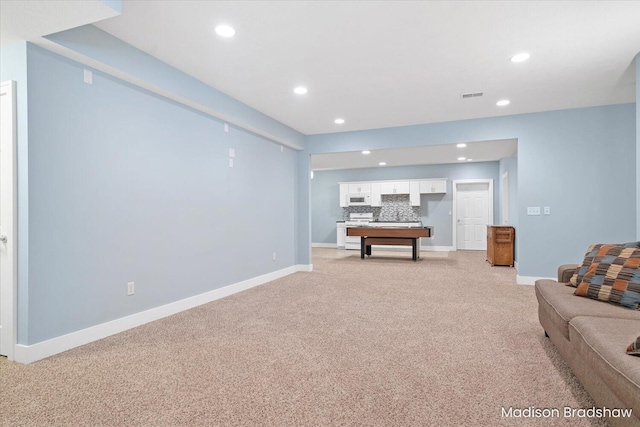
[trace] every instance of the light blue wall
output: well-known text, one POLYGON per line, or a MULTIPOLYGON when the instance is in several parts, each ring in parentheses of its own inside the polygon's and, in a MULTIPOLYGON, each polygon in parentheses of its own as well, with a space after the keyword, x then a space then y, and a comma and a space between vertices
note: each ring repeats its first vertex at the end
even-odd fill
POLYGON ((636 236, 639 241, 640 239, 640 52, 636 57, 635 66, 636 64, 636 138, 636 225, 636 236))
POLYGON ((447 194, 421 195, 421 219, 424 225, 434 226, 435 236, 430 239, 423 239, 422 246, 444 246, 449 247, 453 245, 452 222, 452 217, 449 213, 452 209, 452 180, 473 179, 494 179, 494 215, 495 219, 499 208, 499 193, 497 189, 497 185, 499 166, 498 162, 480 162, 474 163, 378 168, 372 168, 324 171, 315 171, 311 183, 312 221, 312 237, 314 243, 336 243, 336 220, 342 220, 342 209, 339 205, 339 182, 408 179, 447 178, 447 194))
POLYGON ((119 13, 122 13, 122 1, 120 0, 98 0, 102 3, 113 9, 119 13))
POLYGON ((185 98, 193 102, 215 111, 226 117, 242 122, 252 127, 300 146, 304 146, 304 136, 298 132, 256 110, 186 74, 171 66, 91 25, 87 25, 50 35, 45 37, 53 42, 78 52, 108 66, 160 89, 185 98))
POLYGON ((29 311, 18 308, 18 343, 32 344, 294 265, 297 152, 246 132, 232 128, 225 134, 222 122, 98 72, 94 72, 92 85, 83 83, 83 66, 29 44, 28 49, 29 127, 28 304, 29 311), (235 168, 228 168, 228 148, 236 149, 235 168), (136 295, 126 297, 126 283, 135 280, 136 295), (277 261, 272 260, 272 252, 277 252, 277 261))
MULTIPOLYGON (((565 263, 577 262, 581 259, 587 246, 594 242, 630 241, 636 237, 636 119, 635 104, 617 105, 507 116, 383 129, 308 136, 306 152, 310 154, 428 145, 512 138, 518 139, 517 185, 518 247, 519 276, 555 277, 557 265, 565 263), (526 206, 551 206, 552 215, 547 216, 526 216, 526 206)), ((301 263, 305 261, 307 254, 304 249, 310 242, 300 235, 301 263)), ((309 177, 300 173, 301 186, 308 185, 309 177)))
MULTIPOLYGON (((19 316, 24 319, 28 316, 28 305, 29 293, 28 284, 29 274, 28 265, 29 255, 27 242, 29 237, 28 221, 29 209, 28 201, 29 177, 29 166, 28 162, 29 146, 28 103, 27 70, 27 42, 18 42, 5 47, 0 48, 0 81, 15 80, 16 94, 16 158, 17 216, 16 220, 17 228, 17 311, 19 316)), ((26 338, 26 330, 17 324, 18 335, 22 334, 26 338)))

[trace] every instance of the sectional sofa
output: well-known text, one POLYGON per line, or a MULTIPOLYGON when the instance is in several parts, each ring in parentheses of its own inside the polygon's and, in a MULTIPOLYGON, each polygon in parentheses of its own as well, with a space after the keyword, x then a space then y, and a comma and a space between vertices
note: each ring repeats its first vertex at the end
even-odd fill
POLYGON ((632 417, 618 416, 620 411, 604 412, 613 426, 640 426, 640 358, 627 354, 626 348, 640 336, 640 311, 605 302, 574 295, 576 288, 566 285, 579 269, 580 265, 563 265, 558 268, 558 280, 538 280, 535 284, 535 290, 539 306, 539 320, 546 334, 595 402, 597 408, 620 409, 632 409, 632 417))

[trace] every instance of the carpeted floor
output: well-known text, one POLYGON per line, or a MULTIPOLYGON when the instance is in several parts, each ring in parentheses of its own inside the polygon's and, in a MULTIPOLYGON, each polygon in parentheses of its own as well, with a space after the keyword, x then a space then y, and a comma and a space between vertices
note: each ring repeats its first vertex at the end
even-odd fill
POLYGON ((545 336, 537 320, 537 304, 532 286, 517 286, 514 268, 488 266, 482 252, 424 253, 414 264, 405 253, 375 252, 371 259, 361 260, 357 252, 314 248, 314 272, 296 274, 26 366, 0 359, 0 426, 495 426, 606 426, 604 420, 579 418, 503 418, 501 408, 591 408, 593 404, 545 336))

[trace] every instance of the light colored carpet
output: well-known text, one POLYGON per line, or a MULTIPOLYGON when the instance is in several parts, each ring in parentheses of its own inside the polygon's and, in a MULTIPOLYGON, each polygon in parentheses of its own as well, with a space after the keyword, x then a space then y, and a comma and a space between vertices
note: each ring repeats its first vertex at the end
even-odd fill
POLYGON ((26 366, 0 360, 0 424, 6 426, 460 426, 607 425, 602 419, 518 419, 501 417, 501 407, 588 408, 594 405, 545 336, 537 320, 537 304, 532 286, 517 286, 513 268, 488 266, 481 252, 453 252, 447 255, 423 253, 421 259, 413 263, 406 253, 374 252, 373 258, 361 260, 358 253, 319 248, 314 250, 314 272, 296 274, 26 366))

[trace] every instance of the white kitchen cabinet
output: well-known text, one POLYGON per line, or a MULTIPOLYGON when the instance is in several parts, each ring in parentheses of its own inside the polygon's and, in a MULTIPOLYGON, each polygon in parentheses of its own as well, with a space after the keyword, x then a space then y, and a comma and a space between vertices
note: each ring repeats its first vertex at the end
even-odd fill
POLYGON ((371 183, 352 183, 348 184, 349 191, 349 194, 356 194, 371 193, 371 183))
POLYGON ((347 196, 349 192, 349 184, 339 184, 339 188, 340 188, 339 192, 339 196, 340 198, 339 203, 340 207, 347 207, 348 205, 347 196))
POLYGON ((421 180, 419 183, 419 192, 422 194, 443 194, 447 192, 447 179, 442 179, 440 180, 421 180))
POLYGON ((410 185, 409 181, 390 181, 386 182, 381 182, 381 195, 404 194, 410 194, 410 185))
POLYGON ((410 188, 410 193, 409 191, 410 199, 410 205, 419 207, 420 205, 420 185, 419 181, 411 181, 409 182, 410 188))
POLYGON ((371 184, 371 206, 378 207, 382 206, 381 191, 381 183, 379 182, 375 182, 371 184))
POLYGON ((340 249, 345 249, 346 241, 346 227, 345 222, 337 222, 337 248, 340 249))

